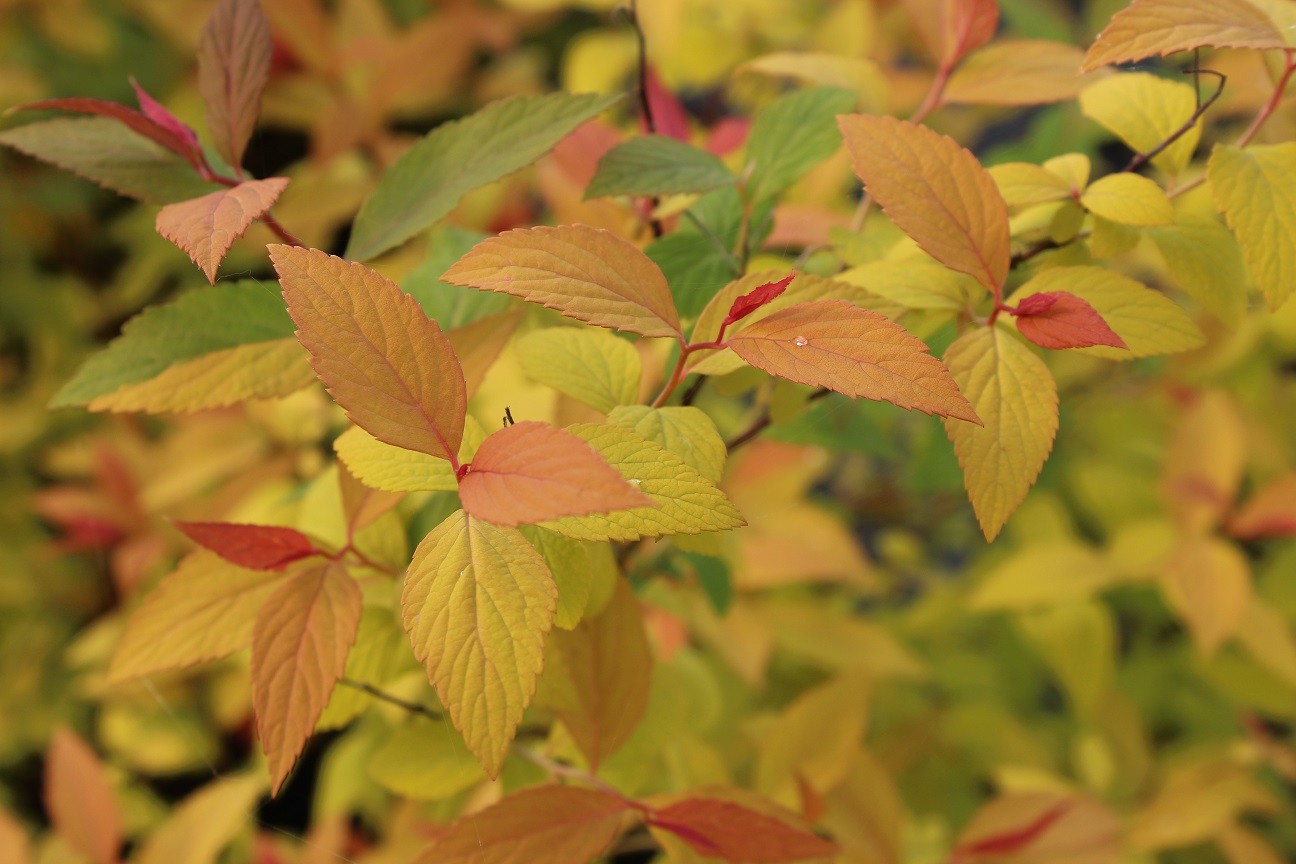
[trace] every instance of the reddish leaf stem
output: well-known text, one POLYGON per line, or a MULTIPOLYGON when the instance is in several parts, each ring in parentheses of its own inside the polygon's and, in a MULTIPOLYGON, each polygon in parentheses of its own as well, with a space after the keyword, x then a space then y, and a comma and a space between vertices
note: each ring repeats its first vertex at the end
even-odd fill
POLYGON ((718 338, 711 341, 690 344, 680 339, 681 349, 675 365, 665 386, 651 404, 651 408, 659 408, 663 406, 685 377, 685 370, 689 358, 692 353, 702 350, 720 350, 727 346, 722 341, 724 326, 722 324, 718 338))
POLYGON ((1281 102, 1288 84, 1296 70, 1296 49, 1286 49, 1285 54, 1285 66, 1275 86, 1270 98, 1234 145, 1239 148, 1247 146, 1276 110, 1281 102))

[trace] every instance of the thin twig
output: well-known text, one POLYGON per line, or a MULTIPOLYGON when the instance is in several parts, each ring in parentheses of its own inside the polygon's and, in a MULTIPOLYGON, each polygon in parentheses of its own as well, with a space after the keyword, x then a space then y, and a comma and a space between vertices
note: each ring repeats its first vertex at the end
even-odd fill
POLYGON ((419 715, 432 720, 443 720, 445 715, 420 704, 409 701, 386 692, 369 683, 345 677, 337 679, 339 683, 365 693, 370 696, 401 708, 410 713, 419 715))
MULTIPOLYGON (((772 416, 768 406, 755 421, 745 430, 726 443, 727 449, 729 453, 749 442, 772 424, 772 416)), ((815 391, 807 397, 807 402, 815 401, 828 395, 833 391, 825 387, 815 391)))
POLYGON ((1188 119, 1179 127, 1152 149, 1135 155, 1122 171, 1127 173, 1137 171, 1154 158, 1159 155, 1194 128, 1201 117, 1221 96, 1227 81, 1227 76, 1215 70, 1202 68, 1195 65, 1190 69, 1184 70, 1185 74, 1191 72, 1196 77, 1203 73, 1217 76, 1219 83, 1216 90, 1202 103, 1198 89, 1198 104, 1188 119))
MULTIPOLYGON (((637 0, 630 0, 629 6, 623 9, 636 37, 638 58, 637 67, 638 75, 637 92, 640 109, 646 131, 650 134, 655 134, 657 129, 648 92, 648 68, 646 38, 637 14, 637 0)), ((650 229, 654 238, 660 238, 664 232, 661 221, 650 216, 649 221, 650 229)), ((649 200, 653 212, 655 212, 661 201, 657 196, 652 196, 649 200)))
POLYGON ((681 405, 686 406, 691 406, 696 399, 709 376, 702 374, 697 376, 694 382, 683 394, 681 400, 681 405))

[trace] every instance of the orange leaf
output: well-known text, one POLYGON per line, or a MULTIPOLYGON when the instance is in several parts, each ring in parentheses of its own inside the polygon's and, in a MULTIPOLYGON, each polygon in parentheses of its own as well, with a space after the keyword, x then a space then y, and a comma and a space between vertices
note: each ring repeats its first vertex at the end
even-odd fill
POLYGON ((999 10, 997 0, 947 0, 945 12, 945 42, 943 64, 946 68, 951 67, 969 52, 988 42, 995 34, 999 21, 999 10))
POLYGON ((467 393, 471 396, 481 384, 487 372, 498 358, 523 317, 521 308, 485 317, 448 331, 446 335, 460 363, 464 375, 467 393))
POLYGON ((557 714, 594 770, 626 740, 638 724, 647 707, 652 670, 652 659, 639 606, 626 580, 617 580, 615 592, 608 606, 597 617, 583 620, 573 631, 557 630, 551 634, 546 646, 549 659, 560 666, 576 699, 577 707, 569 710, 558 709, 557 714))
POLYGON ((1103 345, 1124 349, 1128 346, 1088 302, 1073 294, 1059 291, 1034 294, 1022 300, 1014 310, 1009 310, 1017 319, 1018 331, 1030 341, 1042 347, 1055 350, 1103 345))
POLYGON ((479 447, 466 474, 460 479, 459 496, 465 510, 475 518, 500 525, 532 524, 550 519, 607 512, 654 505, 650 499, 632 486, 587 443, 568 432, 539 422, 527 421, 508 426, 488 436, 479 447))
POLYGON ((1206 46, 1221 48, 1280 49, 1289 47, 1269 16, 1246 0, 1134 0, 1129 6, 1116 14, 1085 55, 1081 69, 1087 72, 1106 65, 1125 63, 1206 46))
POLYGON ((468 252, 440 278, 448 283, 505 293, 558 310, 565 316, 600 326, 652 336, 680 337, 680 322, 665 277, 655 263, 631 243, 608 231, 581 225, 512 230, 484 241, 468 252))
POLYGON ((295 529, 277 526, 208 522, 178 522, 174 525, 192 541, 216 553, 226 560, 245 568, 256 570, 281 570, 292 562, 311 555, 317 552, 309 538, 295 529))
POLYGON ((44 785, 44 805, 55 831, 73 847, 96 864, 115 864, 122 839, 122 819, 114 792, 99 758, 86 743, 68 728, 60 726, 54 730, 46 758, 44 785))
POLYGON ((269 75, 272 51, 272 40, 270 26, 258 0, 223 0, 204 25, 198 45, 199 85, 206 108, 207 124, 217 151, 231 166, 238 167, 260 111, 261 96, 269 75))
POLYGON ((838 118, 856 174, 863 180, 866 189, 898 227, 928 253, 949 268, 973 276, 997 297, 1010 266, 1010 243, 1007 207, 993 179, 971 153, 952 139, 919 125, 889 117, 849 115, 838 118))
POLYGON ((340 458, 337 463, 342 506, 349 532, 353 535, 359 532, 395 507, 402 498, 401 494, 377 490, 365 485, 352 474, 340 458))
POLYGON ((648 822, 652 827, 676 834, 695 850, 703 855, 746 864, 776 864, 833 856, 839 851, 837 846, 789 820, 772 815, 774 807, 761 812, 732 801, 700 797, 686 797, 666 807, 651 811, 648 822))
POLYGON ((340 565, 330 563, 292 576, 260 609, 254 625, 251 668, 254 706, 259 736, 268 759, 272 794, 277 793, 318 721, 341 674, 359 625, 363 597, 358 586, 340 565))
POLYGON ((235 240, 242 236, 251 224, 268 212, 290 181, 285 178, 270 178, 250 181, 197 198, 165 206, 158 213, 155 224, 157 232, 183 250, 214 285, 218 267, 235 240))
POLYGON ((429 319, 415 300, 390 281, 363 266, 311 249, 271 244, 270 253, 301 342, 310 352, 312 366, 335 400, 355 424, 386 443, 456 462, 467 409, 464 375, 449 341, 435 321, 429 319))
POLYGON ((1246 539, 1289 536, 1296 535, 1296 473, 1287 475, 1263 488, 1251 497, 1229 524, 1229 531, 1235 537, 1246 539))
POLYGON ((1162 488, 1169 512, 1181 528, 1191 533, 1201 533, 1211 530, 1221 522, 1232 507, 1243 478, 1248 447, 1245 421, 1232 397, 1221 390, 1210 390, 1199 394, 1185 408, 1176 425, 1169 450, 1166 455, 1162 488))
POLYGON ((949 864, 1029 864, 1033 862, 1080 863, 1121 860, 1122 826, 1112 811, 1102 803, 1079 795, 1036 791, 1005 794, 984 804, 963 830, 949 859, 949 864))
POLYGON ((980 423, 978 416, 941 363, 928 354, 926 344, 884 317, 841 300, 822 300, 798 304, 773 314, 749 326, 728 341, 729 346, 749 364, 777 376, 811 386, 826 387, 849 396, 888 401, 900 407, 980 423))
POLYGON ((529 788, 508 796, 486 809, 458 820, 447 832, 416 860, 415 864, 578 864, 585 864, 605 851, 622 831, 631 803, 617 795, 590 789, 550 785, 529 788))

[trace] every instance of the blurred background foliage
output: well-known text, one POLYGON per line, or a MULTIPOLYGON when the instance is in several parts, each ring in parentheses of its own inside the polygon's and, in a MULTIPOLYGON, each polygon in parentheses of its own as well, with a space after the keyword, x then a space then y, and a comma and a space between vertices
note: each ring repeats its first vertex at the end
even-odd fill
MULTIPOLYGON (((796 387, 771 394, 777 420, 766 439, 736 457, 726 487, 753 524, 734 565, 735 597, 721 618, 650 560, 637 571, 658 650, 674 657, 658 676, 650 727, 610 770, 663 771, 679 782, 723 781, 772 745, 830 734, 834 692, 811 690, 823 711, 796 710, 792 697, 828 675, 859 669, 872 679, 866 752, 804 767, 804 781, 830 789, 827 824, 839 832, 864 831, 862 814, 894 816, 873 827, 878 861, 933 862, 992 789, 1080 788, 1108 804, 1134 838, 1123 861, 1252 864, 1259 835, 1279 862, 1296 858, 1296 755, 1291 738, 1296 715, 1296 542, 1242 543, 1263 613, 1236 639, 1205 659, 1158 588, 1149 562, 1176 541, 1169 521, 1175 463, 1231 476, 1239 497, 1296 465, 1296 303, 1271 316, 1253 309, 1232 329, 1202 318, 1209 343, 1191 354, 1119 365, 1049 352, 1064 397, 1058 445, 1035 490, 992 548, 980 540, 948 442, 935 419, 835 397, 807 406, 796 387), (857 619, 826 618, 825 608, 857 610, 857 619)), ((167 519, 246 515, 287 488, 308 502, 327 465, 339 418, 317 388, 274 402, 186 417, 109 416, 46 409, 53 392, 139 309, 203 283, 184 255, 153 233, 154 211, 4 149, 0 165, 0 804, 34 831, 46 821, 40 798, 43 755, 53 726, 68 723, 97 744, 124 803, 130 837, 147 834, 185 794, 256 762, 244 660, 136 688, 105 689, 101 676, 130 598, 168 570, 185 547, 167 519)), ((635 77, 635 34, 604 0, 263 0, 276 34, 274 73, 246 165, 257 175, 293 178, 275 213, 305 242, 340 254, 350 219, 377 177, 415 136, 502 96, 549 91, 624 91, 635 77)), ((905 115, 926 90, 922 36, 896 0, 642 0, 640 12, 653 65, 688 108, 699 137, 775 97, 787 82, 752 68, 752 60, 791 51, 874 59, 883 77, 850 79, 864 108, 905 115)), ((131 75, 189 124, 202 126, 192 58, 208 0, 0 0, 0 106, 75 94, 132 103, 131 75)), ((365 845, 333 827, 352 817, 371 834, 493 794, 459 785, 448 799, 398 775, 399 750, 382 755, 400 712, 380 712, 311 745, 306 764, 281 800, 262 804, 227 860, 311 861, 320 847, 350 855, 365 845)), ((634 231, 636 215, 607 201, 580 200, 592 167, 577 144, 466 198, 450 221, 471 232, 570 220, 634 231)), ((987 164, 1083 152, 1100 165, 1121 166, 1129 155, 1071 102, 1031 110, 948 106, 930 124, 970 145, 987 164)), ((1122 1, 1001 0, 1004 33, 1087 45, 1122 1)), ((848 222, 858 188, 841 153, 803 179, 784 203, 786 236, 848 222)), ((1254 56, 1220 52, 1212 59, 1231 76, 1204 143, 1252 112, 1269 87, 1254 56)), ((268 277, 259 225, 233 251, 224 272, 268 277)), ((1166 263, 1142 246, 1121 255, 1118 266, 1156 286, 1168 280, 1166 263)), ((381 262, 395 278, 437 266, 416 243, 381 262)), ((383 673, 398 691, 419 692, 422 670, 395 662, 383 673)), ((512 394, 531 416, 562 413, 552 394, 512 394)), ((1296 118, 1285 110, 1264 131, 1268 140, 1291 140, 1296 118)), ((717 384, 718 394, 751 389, 740 372, 717 384)), ((775 248, 752 268, 790 261, 775 248)), ((953 332, 924 333, 938 353, 953 332)))

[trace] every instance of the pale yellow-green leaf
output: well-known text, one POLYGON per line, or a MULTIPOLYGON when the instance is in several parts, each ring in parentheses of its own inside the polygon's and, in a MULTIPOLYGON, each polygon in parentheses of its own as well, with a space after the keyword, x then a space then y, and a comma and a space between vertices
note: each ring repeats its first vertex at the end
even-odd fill
MULTIPOLYGON (((1126 143, 1136 153, 1150 152, 1186 123, 1196 109, 1197 97, 1191 85, 1141 72, 1128 72, 1111 76, 1089 85, 1080 95, 1080 105, 1083 113, 1126 143)), ((1201 135, 1201 126, 1200 122, 1151 160, 1154 166, 1170 175, 1179 174, 1189 163, 1201 135)))
MULTIPOLYGON (((1040 655, 1049 665, 1080 715, 1089 718, 1100 708, 1115 671, 1115 630, 1110 612, 1100 603, 1089 601, 1053 605, 1021 616, 1019 625, 1040 655)), ((1052 569, 1040 574, 1040 579, 1052 579, 1052 569)))
POLYGON ((533 380, 551 387, 588 405, 605 414, 617 406, 633 404, 637 399, 641 375, 641 361, 638 353, 629 342, 606 331, 584 328, 559 327, 535 331, 518 340, 514 346, 515 355, 525 374, 533 380))
POLYGON ((829 669, 846 670, 861 670, 874 680, 895 679, 921 679, 928 674, 925 664, 883 626, 863 620, 857 616, 829 608, 823 604, 801 601, 777 601, 768 603, 761 609, 765 630, 773 632, 780 645, 787 651, 829 669))
POLYGON ((1199 347, 1204 343, 1204 336, 1187 314, 1169 298, 1125 276, 1104 268, 1089 266, 1051 268, 1040 272, 1013 294, 1014 301, 1042 292, 1064 291, 1072 293, 1089 303, 1127 345, 1127 350, 1098 346, 1074 350, 1078 353, 1118 360, 1183 352, 1199 347))
POLYGON ((1141 229, 1107 219, 1093 214, 1091 231, 1088 243, 1090 253, 1095 259, 1102 260, 1125 254, 1135 248, 1141 238, 1141 229))
POLYGON ((1240 246, 1226 227, 1215 217, 1184 212, 1178 215, 1175 224, 1147 229, 1146 233, 1158 249, 1175 282, 1207 310, 1226 324, 1234 326, 1241 320, 1247 301, 1247 276, 1240 246))
MULTIPOLYGON (((344 676, 353 681, 361 681, 380 687, 402 670, 413 668, 405 637, 392 609, 383 607, 367 607, 362 610, 360 623, 355 642, 347 658, 344 676)), ((317 731, 341 728, 376 703, 375 697, 354 687, 346 685, 335 687, 327 705, 316 725, 317 731)), ((397 566, 403 569, 406 558, 397 566)))
POLYGON ((222 849, 246 827, 250 828, 256 805, 266 788, 265 778, 257 773, 220 778, 185 798, 167 819, 149 833, 136 854, 130 859, 135 864, 215 864, 222 849))
POLYGON ((711 482, 671 452, 631 431, 617 426, 578 423, 567 430, 587 442, 633 486, 650 498, 656 506, 642 507, 602 514, 568 517, 541 523, 541 526, 575 539, 631 541, 642 537, 721 531, 744 524, 740 514, 724 494, 711 482))
POLYGON ((458 510, 425 537, 416 551, 406 575, 402 603, 404 626, 456 728, 491 778, 497 777, 524 711, 533 696, 536 678, 543 664, 543 642, 554 617, 558 592, 543 558, 516 529, 482 522, 458 510))
POLYGON ((836 281, 849 283, 907 309, 961 311, 970 308, 974 297, 979 296, 981 290, 975 280, 925 258, 910 260, 885 260, 850 268, 837 276, 836 281))
POLYGON ((1009 207, 1018 207, 1064 199, 1072 195, 1073 187, 1067 179, 1033 163, 1016 162, 997 165, 988 169, 991 175, 1009 207))
POLYGON ((723 475, 728 453, 726 446, 711 418, 702 410, 688 406, 671 406, 658 408, 636 405, 618 407, 607 415, 610 424, 631 430, 643 438, 656 442, 713 483, 719 483, 723 475))
POLYGON ((536 526, 524 525, 519 527, 520 531, 542 556, 548 566, 557 589, 557 603, 554 623, 561 628, 569 630, 578 625, 589 602, 595 576, 591 563, 589 550, 584 543, 536 526))
POLYGON ((90 411, 136 412, 189 412, 229 406, 243 401, 284 396, 310 385, 316 379, 308 361, 308 355, 295 339, 282 339, 245 345, 213 352, 204 356, 174 364, 153 378, 125 386, 92 400, 87 406, 90 411))
POLYGON ((1252 656, 1256 662, 1264 666, 1291 686, 1296 688, 1296 640, 1292 626, 1273 605, 1257 597, 1252 602, 1237 632, 1238 641, 1252 656))
POLYGON ((459 794, 483 780, 482 769, 462 740, 446 723, 415 718, 391 734, 368 760, 369 776, 384 788, 398 795, 419 800, 439 800, 459 794))
POLYGON ((1089 186, 1081 196, 1081 204, 1092 213, 1120 224, 1144 227, 1170 224, 1174 219, 1174 208, 1164 190, 1150 179, 1133 173, 1116 173, 1100 178, 1089 186))
POLYGON ((944 360, 961 391, 966 395, 983 422, 982 426, 950 420, 943 421, 964 475, 964 483, 986 539, 993 540, 1034 482, 1050 452, 1058 425, 1058 404, 1056 384, 1046 365, 1015 337, 996 327, 978 327, 963 334, 947 349, 944 360))
POLYGON ((1166 564, 1160 581, 1167 600, 1185 622, 1201 654, 1209 657, 1241 627, 1252 602, 1251 568, 1247 559, 1237 547, 1225 540, 1205 535, 1186 535, 1166 564))
POLYGON ((457 489, 455 474, 448 461, 429 454, 397 447, 378 440, 360 427, 353 426, 335 440, 334 449, 349 471, 367 487, 389 492, 434 491, 453 491, 457 489))
POLYGON ((1098 553, 1089 547, 1070 540, 1058 540, 1028 546, 1004 559, 985 576, 973 591, 968 600, 969 608, 980 612, 1003 611, 1025 611, 1072 605, 1089 599, 1115 581, 1117 573, 1098 553))
POLYGON ((1146 851, 1188 846, 1205 841, 1236 818, 1243 811, 1273 798, 1259 783, 1253 769, 1221 756, 1204 755, 1182 760, 1172 766, 1150 799, 1134 813, 1128 828, 1128 843, 1132 849, 1146 851))
POLYGON ((109 680, 119 681, 178 668, 226 656, 251 644, 253 621, 263 602, 274 592, 286 575, 280 572, 245 570, 206 550, 199 550, 184 558, 175 572, 164 578, 132 614, 109 668, 109 680))
POLYGON ((858 671, 849 671, 839 677, 805 692, 792 702, 760 737, 754 780, 756 789, 773 800, 790 807, 799 806, 801 799, 798 782, 803 782, 819 793, 827 792, 843 781, 860 749, 868 718, 869 678, 858 671))
POLYGON ((880 758, 865 749, 856 756, 843 783, 826 797, 826 812, 822 822, 843 849, 842 864, 902 864, 905 859, 905 838, 908 819, 905 806, 891 773, 880 758))
POLYGON ((885 76, 876 62, 864 57, 852 57, 835 54, 808 52, 777 52, 760 56, 739 65, 737 72, 752 72, 774 77, 788 77, 816 86, 837 87, 852 90, 858 94, 857 110, 870 113, 884 113, 888 110, 890 89, 885 76))
POLYGON ((1045 160, 1042 165, 1045 170, 1060 177, 1069 184, 1070 188, 1076 192, 1084 189, 1088 184, 1091 173, 1091 163, 1088 157, 1081 153, 1068 153, 1045 160))
POLYGON ((1270 310, 1277 309, 1290 297, 1296 285, 1296 142, 1242 148, 1222 146, 1216 148, 1209 162, 1208 175, 1215 201, 1238 240, 1254 281, 1266 297, 1270 310))

